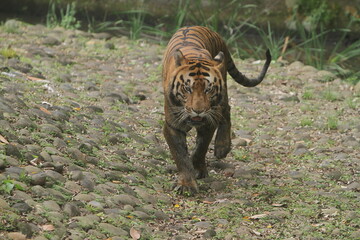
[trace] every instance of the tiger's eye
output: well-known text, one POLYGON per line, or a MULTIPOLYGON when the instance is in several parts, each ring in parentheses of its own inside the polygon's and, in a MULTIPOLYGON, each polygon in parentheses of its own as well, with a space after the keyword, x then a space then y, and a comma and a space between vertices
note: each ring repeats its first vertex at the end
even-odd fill
POLYGON ((183 85, 183 88, 186 92, 191 93, 191 89, 189 85, 183 85))

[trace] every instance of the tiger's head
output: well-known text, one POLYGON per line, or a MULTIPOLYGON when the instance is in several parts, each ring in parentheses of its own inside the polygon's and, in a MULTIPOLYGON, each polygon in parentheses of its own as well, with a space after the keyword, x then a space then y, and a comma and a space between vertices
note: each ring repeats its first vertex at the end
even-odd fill
POLYGON ((223 92, 226 88, 226 84, 223 79, 222 70, 224 63, 224 55, 221 51, 215 58, 211 60, 199 57, 186 59, 183 55, 181 51, 176 51, 174 56, 175 66, 172 76, 170 86, 170 98, 172 103, 171 112, 173 115, 174 125, 180 125, 185 123, 191 126, 198 126, 207 123, 209 123, 216 126, 221 117, 221 114, 219 105, 221 101, 223 92))

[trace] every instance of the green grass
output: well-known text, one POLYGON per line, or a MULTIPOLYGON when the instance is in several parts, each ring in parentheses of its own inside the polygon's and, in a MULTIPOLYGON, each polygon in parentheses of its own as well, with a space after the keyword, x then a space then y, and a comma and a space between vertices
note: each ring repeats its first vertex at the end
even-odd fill
POLYGON ((18 56, 16 52, 16 51, 11 48, 2 48, 4 49, 0 49, 0 55, 1 55, 6 58, 14 58, 18 56))
POLYGON ((338 129, 339 121, 339 120, 337 116, 328 116, 326 120, 326 125, 325 123, 326 129, 331 130, 336 130, 338 129))
POLYGON ((300 120, 300 126, 304 127, 307 126, 312 126, 313 122, 314 121, 310 118, 306 117, 300 120))
POLYGON ((76 2, 72 2, 71 4, 67 4, 66 9, 60 8, 60 14, 57 10, 58 7, 55 1, 49 1, 49 9, 46 18, 46 26, 50 28, 54 28, 54 27, 58 26, 62 27, 66 29, 78 29, 82 26, 81 25, 80 21, 76 18, 76 2))

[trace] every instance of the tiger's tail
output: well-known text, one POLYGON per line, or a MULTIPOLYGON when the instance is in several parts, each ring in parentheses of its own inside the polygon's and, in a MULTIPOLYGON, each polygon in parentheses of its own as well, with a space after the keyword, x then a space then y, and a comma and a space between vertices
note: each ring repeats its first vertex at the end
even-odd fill
POLYGON ((269 49, 266 52, 266 61, 259 76, 256 78, 250 79, 248 78, 239 71, 236 67, 232 59, 230 58, 227 71, 228 71, 232 78, 238 83, 246 87, 253 87, 259 84, 264 78, 270 64, 272 58, 269 49))

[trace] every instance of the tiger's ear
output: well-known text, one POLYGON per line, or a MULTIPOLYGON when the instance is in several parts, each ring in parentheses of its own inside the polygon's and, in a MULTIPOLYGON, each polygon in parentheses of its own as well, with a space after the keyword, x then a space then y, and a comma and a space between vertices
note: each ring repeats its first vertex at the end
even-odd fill
POLYGON ((178 48, 175 52, 174 56, 175 60, 175 64, 177 68, 178 67, 184 64, 185 64, 185 58, 181 51, 178 48))
POLYGON ((223 65, 224 61, 224 54, 221 50, 214 58, 214 59, 217 63, 217 66, 220 67, 223 65))

